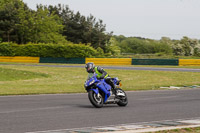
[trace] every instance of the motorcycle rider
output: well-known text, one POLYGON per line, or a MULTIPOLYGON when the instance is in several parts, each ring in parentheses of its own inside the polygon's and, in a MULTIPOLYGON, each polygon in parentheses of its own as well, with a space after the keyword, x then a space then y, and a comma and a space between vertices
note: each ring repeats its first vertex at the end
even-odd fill
POLYGON ((109 84, 112 88, 113 92, 117 95, 119 95, 115 93, 117 93, 115 89, 116 89, 116 88, 111 78, 105 70, 104 72, 104 69, 98 66, 99 67, 95 67, 94 63, 87 63, 85 66, 86 70, 89 74, 88 75, 88 79, 90 79, 95 72, 97 74, 97 78, 100 79, 105 79, 105 82, 109 84))

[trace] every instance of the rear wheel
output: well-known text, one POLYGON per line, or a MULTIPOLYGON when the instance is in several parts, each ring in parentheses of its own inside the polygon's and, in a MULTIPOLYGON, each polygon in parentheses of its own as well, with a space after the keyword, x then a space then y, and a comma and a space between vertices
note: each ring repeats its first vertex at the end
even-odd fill
POLYGON ((100 93, 96 94, 95 92, 91 90, 91 91, 88 92, 88 97, 93 106, 97 108, 101 108, 103 106, 103 102, 104 100, 101 94, 100 93))
POLYGON ((119 98, 119 102, 117 104, 120 106, 126 106, 128 103, 128 99, 126 94, 122 89, 118 88, 116 89, 117 93, 119 90, 122 94, 123 92, 125 96, 119 97, 117 98, 119 98))

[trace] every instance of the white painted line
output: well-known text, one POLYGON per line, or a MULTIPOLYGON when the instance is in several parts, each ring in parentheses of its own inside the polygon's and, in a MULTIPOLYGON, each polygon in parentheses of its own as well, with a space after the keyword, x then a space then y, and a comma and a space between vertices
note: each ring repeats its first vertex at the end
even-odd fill
POLYGON ((57 132, 68 131, 65 129, 61 129, 57 130, 53 130, 41 131, 28 132, 25 133, 44 133, 57 132))
MULTIPOLYGON (((191 128, 200 127, 200 125, 191 125, 189 126, 179 126, 175 127, 177 126, 173 127, 168 127, 154 128, 150 128, 135 130, 131 130, 119 131, 105 132, 103 133, 138 133, 153 132, 159 131, 170 130, 176 129, 191 128)), ((101 132, 96 132, 99 133, 101 132)))
POLYGON ((200 119, 196 119, 198 120, 190 120, 178 121, 179 122, 192 124, 200 124, 200 119))
POLYGON ((106 130, 115 131, 119 131, 123 130, 123 129, 116 127, 104 127, 100 128, 95 128, 93 129, 102 130, 106 130))
MULTIPOLYGON (((87 129, 95 129, 108 130, 112 130, 104 133, 138 133, 149 132, 160 131, 167 130, 178 129, 187 128, 200 127, 200 118, 187 118, 183 119, 170 120, 154 121, 149 122, 133 123, 126 124, 112 125, 105 126, 89 127, 78 128, 70 129, 65 129, 51 130, 41 131, 25 132, 28 133, 62 133, 68 131, 72 131, 72 132, 76 130, 87 129), (163 127, 159 127, 155 128, 144 126, 142 126, 149 123, 153 123, 157 122, 162 123, 162 122, 166 122, 169 121, 182 122, 186 124, 189 122, 192 122, 188 124, 192 124, 194 125, 177 126, 173 126, 167 127, 169 126, 163 127)), ((98 132, 101 133, 103 132, 98 132)))
POLYGON ((122 125, 124 126, 120 126, 120 128, 127 130, 140 129, 145 128, 147 128, 141 125, 122 125))

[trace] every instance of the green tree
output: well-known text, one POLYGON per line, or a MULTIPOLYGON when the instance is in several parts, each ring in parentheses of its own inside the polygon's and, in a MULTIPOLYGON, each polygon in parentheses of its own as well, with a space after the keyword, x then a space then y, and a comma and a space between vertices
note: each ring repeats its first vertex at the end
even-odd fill
POLYGON ((180 40, 180 44, 182 44, 182 47, 185 53, 185 56, 189 56, 193 54, 193 46, 191 45, 194 45, 190 42, 193 40, 191 40, 187 37, 186 36, 184 37, 180 40))
POLYGON ((122 35, 116 36, 117 35, 112 36, 116 39, 116 41, 120 43, 121 42, 126 39, 126 37, 122 35))
POLYGON ((198 40, 196 39, 192 39, 185 36, 180 40, 178 40, 174 41, 174 43, 172 47, 173 49, 174 54, 177 55, 191 56, 192 55, 199 55, 198 53, 199 49, 199 45, 200 45, 198 40))
POLYGON ((8 41, 8 42, 12 41, 16 41, 17 40, 16 33, 16 29, 15 24, 18 23, 17 12, 18 14, 18 9, 20 6, 21 1, 19 0, 2 0, 0 6, 0 35, 3 40, 4 41, 8 41))
POLYGON ((57 6, 49 6, 48 8, 50 12, 51 13, 55 13, 62 18, 64 29, 63 35, 67 37, 67 41, 68 40, 72 42, 77 43, 91 44, 92 47, 97 48, 99 47, 105 51, 106 44, 107 44, 110 39, 111 35, 112 37, 112 32, 108 33, 106 33, 106 25, 102 23, 104 22, 101 20, 96 21, 96 18, 92 15, 86 17, 80 14, 80 12, 75 13, 71 10, 70 10, 68 6, 63 6, 59 5, 57 6))
POLYGON ((63 28, 62 22, 58 16, 54 14, 50 14, 49 10, 45 7, 41 5, 40 5, 38 6, 37 7, 37 11, 35 12, 33 12, 32 19, 33 17, 32 23, 32 27, 31 32, 32 35, 31 42, 38 43, 55 43, 64 42, 66 41, 64 36, 61 35, 63 28))
POLYGON ((119 48, 118 43, 115 37, 111 37, 109 41, 106 46, 106 53, 110 53, 112 55, 120 55, 121 51, 120 46, 119 48))
POLYGON ((24 1, 18 0, 3 0, 2 2, 1 0, 0 13, 0 36, 4 42, 5 41, 11 42, 9 41, 15 42, 19 44, 24 44, 30 42, 38 43, 40 42, 47 43, 52 42, 50 43, 66 42, 65 38, 62 34, 63 27, 61 19, 56 15, 52 13, 50 14, 49 10, 40 4, 37 8, 37 11, 30 10, 27 5, 22 2, 24 1))
POLYGON ((20 6, 18 8, 16 16, 18 18, 18 22, 15 25, 16 30, 16 34, 18 38, 18 42, 19 44, 23 44, 31 41, 31 37, 32 35, 31 33, 33 21, 32 20, 32 13, 30 9, 29 9, 27 5, 22 2, 19 2, 20 6))
POLYGON ((115 43, 121 48, 121 52, 123 53, 127 53, 142 54, 150 54, 159 53, 168 54, 172 54, 172 47, 168 44, 165 42, 158 41, 150 39, 141 38, 137 37, 129 37, 127 38, 123 36, 114 36, 114 37, 118 43, 115 43))

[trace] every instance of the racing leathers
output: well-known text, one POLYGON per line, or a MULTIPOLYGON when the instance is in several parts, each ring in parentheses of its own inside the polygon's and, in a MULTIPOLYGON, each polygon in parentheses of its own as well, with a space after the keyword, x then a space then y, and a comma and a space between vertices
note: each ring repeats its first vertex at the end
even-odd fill
POLYGON ((94 68, 93 73, 89 73, 88 78, 90 78, 95 72, 97 74, 97 78, 100 79, 105 79, 105 82, 109 84, 112 88, 114 91, 115 87, 115 86, 111 78, 105 70, 104 72, 104 69, 98 66, 99 67, 94 67, 93 70, 94 68))

